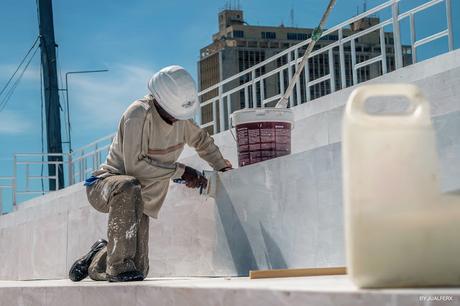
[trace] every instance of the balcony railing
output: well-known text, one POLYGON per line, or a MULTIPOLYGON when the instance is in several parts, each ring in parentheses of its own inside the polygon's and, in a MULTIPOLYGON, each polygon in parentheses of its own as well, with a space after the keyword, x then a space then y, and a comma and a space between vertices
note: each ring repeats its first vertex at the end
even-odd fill
MULTIPOLYGON (((354 85, 358 84, 358 70, 379 62, 381 66, 381 75, 389 72, 387 68, 387 46, 384 28, 388 26, 393 26, 394 51, 395 69, 403 68, 403 49, 401 43, 400 25, 403 20, 409 19, 411 44, 409 53, 412 63, 417 63, 417 48, 444 37, 448 38, 448 51, 454 50, 452 19, 452 9, 451 0, 431 0, 424 3, 403 13, 399 11, 399 0, 391 0, 384 3, 343 22, 323 32, 322 37, 327 37, 333 33, 337 32, 337 40, 311 53, 310 58, 323 54, 328 58, 329 68, 329 73, 314 79, 310 79, 308 61, 303 72, 303 78, 304 84, 300 84, 301 80, 298 81, 289 103, 290 107, 313 100, 310 94, 310 87, 324 82, 328 83, 331 92, 354 85), (422 39, 416 39, 415 15, 441 3, 445 6, 446 29, 422 39), (364 61, 358 62, 356 46, 358 39, 376 31, 380 34, 380 54, 364 61), (391 17, 358 32, 354 31, 351 35, 345 37, 344 30, 352 24, 367 17, 371 17, 383 12, 391 9, 391 17), (351 58, 351 82, 346 81, 345 45, 350 48, 351 58), (334 65, 334 48, 338 48, 339 61, 338 66, 334 65), (340 87, 336 88, 336 78, 338 74, 340 87), (301 87, 306 89, 306 95, 301 94, 301 87)), ((207 108, 211 105, 212 121, 202 122, 201 116, 199 120, 202 128, 212 127, 212 133, 218 133, 230 128, 230 116, 236 109, 232 109, 232 95, 239 92, 243 102, 240 101, 241 108, 256 107, 264 107, 268 104, 276 102, 284 92, 285 86, 291 79, 306 47, 311 42, 311 38, 291 47, 247 69, 203 90, 199 94, 201 101, 201 109, 207 108), (276 76, 276 85, 279 89, 277 94, 265 98, 265 88, 268 78, 276 76), (279 63, 287 55, 287 63, 263 74, 259 72, 265 67, 279 63), (205 100, 204 96, 213 95, 217 91, 214 97, 205 100)))
POLYGON ((42 195, 54 190, 50 190, 50 181, 54 183, 55 189, 59 187, 59 176, 62 175, 64 179, 64 185, 69 186, 82 181, 90 175, 105 159, 115 134, 112 134, 95 141, 70 153, 55 154, 39 153, 19 153, 14 155, 13 164, 13 176, 9 177, 0 177, 0 214, 3 210, 1 208, 5 198, 12 204, 14 208, 17 203, 34 195, 42 195), (53 165, 54 173, 48 173, 48 165, 53 165), (63 173, 59 174, 59 169, 62 169, 63 173), (56 159, 60 156, 60 160, 56 159))

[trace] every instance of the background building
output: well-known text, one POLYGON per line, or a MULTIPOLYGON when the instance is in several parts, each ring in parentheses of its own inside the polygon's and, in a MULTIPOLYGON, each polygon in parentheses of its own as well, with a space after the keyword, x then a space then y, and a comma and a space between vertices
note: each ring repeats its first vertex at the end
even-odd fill
MULTIPOLYGON (((243 10, 237 9, 224 9, 218 15, 219 31, 211 37, 213 42, 200 50, 200 59, 198 63, 198 77, 199 89, 203 90, 253 66, 278 53, 311 37, 312 29, 281 26, 252 26, 245 22, 243 10)), ((356 39, 356 64, 365 61, 381 54, 380 36, 378 31, 374 31, 363 37, 356 39)), ((325 81, 309 87, 309 92, 306 91, 305 76, 301 73, 300 88, 301 97, 300 101, 293 101, 295 105, 323 96, 331 92, 331 86, 330 81, 325 81)), ((326 52, 309 59, 309 80, 313 80, 329 74, 329 58, 326 52)), ((357 32, 365 30, 380 22, 378 17, 368 17, 355 22, 343 31, 344 38, 357 32)), ((382 74, 382 65, 378 62, 357 70, 358 83, 377 77, 382 74)), ((395 71, 394 45, 393 32, 385 32, 385 38, 387 71, 395 71)), ((270 97, 279 94, 281 90, 278 73, 271 78, 267 79, 264 88, 264 97, 270 97)), ((351 57, 351 48, 350 43, 344 47, 345 57, 345 78, 347 87, 353 84, 351 57)), ((333 49, 335 84, 335 89, 341 89, 341 80, 339 60, 339 47, 333 49)), ((286 64, 288 60, 288 54, 262 67, 255 72, 259 75, 286 64)), ((319 49, 338 40, 338 33, 333 33, 322 38, 315 46, 315 50, 319 49)), ((208 105, 202 108, 201 117, 202 125, 213 120, 212 106, 208 105)), ((232 99, 232 112, 245 107, 244 94, 242 90, 237 97, 232 99)), ((249 76, 245 75, 225 86, 232 88, 249 81, 249 76)), ((403 61, 404 66, 411 63, 410 48, 403 46, 403 61)), ((200 102, 204 102, 218 95, 219 90, 215 89, 202 96, 200 102)), ((260 107, 260 86, 256 93, 256 102, 260 107)), ((253 107, 252 93, 250 93, 249 106, 253 107)), ((306 47, 299 52, 298 57, 303 56, 306 47)), ((284 77, 285 89, 289 78, 284 77)), ((216 120, 219 120, 219 108, 216 120)), ((207 130, 212 133, 212 126, 207 130)), ((295 55, 291 55, 293 60, 295 55)))

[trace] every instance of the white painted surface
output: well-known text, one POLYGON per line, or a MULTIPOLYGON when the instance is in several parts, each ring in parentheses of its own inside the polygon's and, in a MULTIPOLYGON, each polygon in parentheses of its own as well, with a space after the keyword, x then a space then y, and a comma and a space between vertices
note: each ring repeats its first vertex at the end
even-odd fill
MULTIPOLYGON (((342 108, 349 93, 348 89, 294 108, 297 126, 293 132, 293 155, 234 170, 220 175, 216 201, 200 197, 196 192, 177 185, 172 185, 158 220, 152 220, 150 231, 150 276, 201 276, 246 275, 249 269, 312 267, 345 264, 342 213, 340 148, 342 108)), ((68 269, 74 260, 86 252, 94 241, 105 236, 107 216, 92 209, 87 202, 83 186, 78 184, 22 204, 18 211, 0 217, 0 279, 66 278, 68 269)), ((408 80, 419 85, 432 104, 441 164, 441 184, 444 191, 460 188, 460 104, 458 100, 460 93, 460 50, 381 77, 381 82, 408 80)), ((236 165, 235 143, 229 131, 214 136, 225 156, 236 165)), ((197 168, 207 167, 205 163, 188 150, 182 155, 182 162, 197 168)))

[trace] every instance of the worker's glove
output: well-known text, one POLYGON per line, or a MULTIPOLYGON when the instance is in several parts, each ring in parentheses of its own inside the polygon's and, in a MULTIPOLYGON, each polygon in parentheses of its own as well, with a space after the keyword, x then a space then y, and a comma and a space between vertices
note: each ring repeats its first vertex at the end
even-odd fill
POLYGON ((230 161, 229 160, 225 160, 225 162, 226 166, 218 171, 222 172, 225 172, 233 169, 233 167, 230 161))
POLYGON ((186 165, 184 173, 181 178, 185 181, 186 186, 189 188, 206 188, 207 184, 207 179, 198 171, 186 165))

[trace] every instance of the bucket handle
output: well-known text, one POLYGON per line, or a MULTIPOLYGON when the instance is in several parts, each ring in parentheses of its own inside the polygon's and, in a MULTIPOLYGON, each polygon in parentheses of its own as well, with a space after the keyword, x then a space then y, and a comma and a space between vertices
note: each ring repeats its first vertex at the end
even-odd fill
POLYGON ((378 85, 364 85, 357 88, 352 92, 348 100, 345 111, 346 115, 350 118, 360 120, 366 120, 372 118, 372 120, 387 121, 396 122, 393 120, 404 119, 400 122, 414 123, 414 122, 430 124, 430 107, 428 102, 418 87, 411 84, 382 84, 378 85), (384 115, 374 114, 369 114, 365 109, 365 101, 371 97, 377 97, 379 96, 385 97, 392 96, 405 96, 409 101, 409 108, 407 112, 403 112, 399 114, 384 115))

